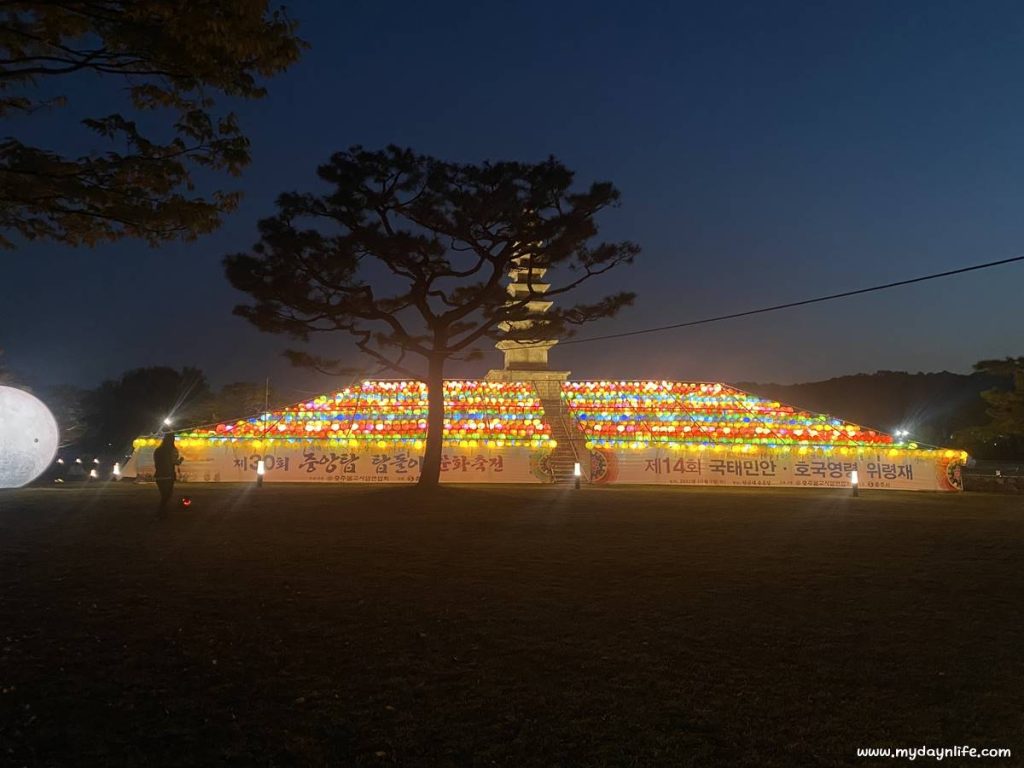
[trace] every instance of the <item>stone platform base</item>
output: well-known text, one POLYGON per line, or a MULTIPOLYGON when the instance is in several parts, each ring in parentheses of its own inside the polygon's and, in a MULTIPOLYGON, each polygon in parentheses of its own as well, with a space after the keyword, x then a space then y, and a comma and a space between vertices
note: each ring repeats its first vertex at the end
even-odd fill
POLYGON ((571 372, 567 371, 533 370, 501 369, 493 369, 483 378, 487 381, 528 381, 534 383, 540 398, 559 398, 561 393, 561 384, 567 380, 571 372))

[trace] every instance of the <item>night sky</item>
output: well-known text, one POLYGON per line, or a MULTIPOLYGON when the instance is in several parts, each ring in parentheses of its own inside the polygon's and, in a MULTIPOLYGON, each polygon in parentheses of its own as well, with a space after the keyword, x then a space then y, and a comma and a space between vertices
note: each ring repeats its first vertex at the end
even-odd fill
MULTIPOLYGON (((253 144, 254 161, 239 182, 246 200, 220 231, 194 242, 155 249, 130 241, 86 251, 39 243, 0 255, 0 341, 6 365, 35 383, 93 385, 132 366, 200 365, 216 384, 269 377, 278 387, 311 392, 334 386, 324 377, 291 368, 279 353, 290 341, 260 333, 230 312, 241 298, 222 277, 221 257, 252 245, 256 219, 272 213, 274 196, 285 190, 315 188, 314 168, 334 151, 357 143, 374 148, 392 142, 453 160, 540 160, 552 153, 577 171, 579 181, 611 179, 623 192, 623 205, 602 218, 604 237, 634 239, 645 249, 638 263, 602 285, 606 290, 635 289, 639 303, 616 319, 585 329, 582 335, 628 330, 754 308, 1024 253, 1024 7, 1019 2, 651 3, 542 2, 452 3, 306 2, 288 4, 311 48, 298 66, 270 83, 270 97, 238 110, 253 144)), ((552 363, 578 377, 655 378, 795 382, 881 369, 967 371, 978 358, 1024 355, 1023 264, 771 315, 605 343, 554 348, 552 363)), ((71 95, 79 108, 92 111, 107 97, 84 86, 71 95)), ((37 128, 36 140, 64 148, 60 124, 37 128)), ((501 360, 497 353, 454 372, 478 377, 501 360)), ((336 338, 337 353, 352 348, 346 336, 336 338)))

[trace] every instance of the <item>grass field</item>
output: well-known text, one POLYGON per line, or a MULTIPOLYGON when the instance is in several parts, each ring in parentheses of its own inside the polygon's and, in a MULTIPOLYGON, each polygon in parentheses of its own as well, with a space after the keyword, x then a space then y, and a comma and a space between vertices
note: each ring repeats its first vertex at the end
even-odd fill
POLYGON ((802 490, 447 488, 425 497, 410 488, 189 486, 194 505, 155 520, 155 488, 119 486, 0 493, 0 764, 38 766, 349 766, 826 766, 910 764, 856 758, 856 747, 969 745, 1013 748, 1013 760, 944 760, 940 765, 1024 765, 1024 501, 1014 496, 865 493, 802 490))

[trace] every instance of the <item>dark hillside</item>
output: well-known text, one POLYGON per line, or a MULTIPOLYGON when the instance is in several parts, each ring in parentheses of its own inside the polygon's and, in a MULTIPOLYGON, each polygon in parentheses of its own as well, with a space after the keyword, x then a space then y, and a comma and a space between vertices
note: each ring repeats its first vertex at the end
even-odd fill
POLYGON ((889 432, 899 429, 908 429, 914 439, 933 444, 948 444, 953 433, 962 428, 986 423, 985 406, 979 395, 983 390, 1009 386, 1002 378, 977 373, 968 375, 946 372, 914 374, 894 371, 879 371, 873 374, 859 374, 839 377, 823 381, 788 385, 739 382, 734 385, 746 391, 809 410, 831 414, 843 419, 889 432))

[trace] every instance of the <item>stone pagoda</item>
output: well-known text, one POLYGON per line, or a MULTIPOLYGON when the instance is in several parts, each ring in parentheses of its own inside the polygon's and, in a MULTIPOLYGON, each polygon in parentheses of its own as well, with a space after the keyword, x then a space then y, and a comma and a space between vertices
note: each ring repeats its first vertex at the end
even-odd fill
MULTIPOLYGON (((560 390, 560 383, 567 379, 570 372, 549 370, 548 352, 557 343, 557 339, 541 339, 525 340, 503 339, 494 344, 504 355, 504 368, 490 371, 486 376, 487 381, 533 381, 542 397, 556 395, 560 390)), ((515 301, 531 295, 544 294, 549 290, 551 284, 543 282, 547 269, 530 264, 532 257, 528 254, 514 258, 509 273, 508 293, 515 301)), ((532 299, 526 303, 528 318, 501 323, 499 327, 506 332, 513 330, 519 331, 533 327, 535 320, 542 317, 554 303, 550 300, 532 299)))

